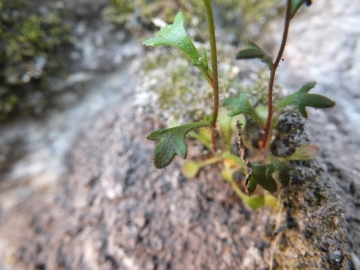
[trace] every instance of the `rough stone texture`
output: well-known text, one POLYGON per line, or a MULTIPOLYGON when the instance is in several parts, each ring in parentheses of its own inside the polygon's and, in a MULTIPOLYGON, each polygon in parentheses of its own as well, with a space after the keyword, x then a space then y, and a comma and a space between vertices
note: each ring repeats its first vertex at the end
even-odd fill
MULTIPOLYGON (((254 213, 245 207, 226 183, 221 181, 215 166, 202 172, 198 180, 192 181, 183 178, 178 171, 181 162, 177 161, 165 170, 155 170, 149 162, 154 143, 144 140, 146 133, 159 125, 149 119, 144 119, 123 95, 131 93, 134 87, 121 76, 129 76, 122 72, 94 78, 84 86, 107 90, 101 95, 93 95, 81 105, 97 104, 51 116, 45 121, 46 129, 41 122, 23 120, 16 123, 19 128, 5 134, 10 136, 22 132, 21 138, 35 136, 35 140, 23 140, 28 144, 25 157, 13 165, 5 163, 0 184, 1 195, 0 222, 0 269, 270 269, 359 269, 360 245, 359 222, 360 210, 359 153, 359 98, 357 93, 359 68, 357 59, 359 31, 356 27, 359 13, 356 1, 333 1, 317 0, 312 8, 302 14, 304 21, 292 22, 292 32, 278 79, 289 92, 298 89, 303 82, 316 79, 319 83, 315 90, 337 98, 338 107, 327 112, 311 111, 310 120, 304 127, 311 132, 311 139, 322 148, 318 163, 299 163, 290 188, 283 190, 284 207, 277 212, 264 209, 254 213), (64 159, 68 170, 56 170, 57 166, 64 166, 64 159), (115 85, 121 86, 117 94, 106 89, 117 89, 115 85), (345 62, 346 69, 337 70, 345 62), (343 49, 340 55, 337 50, 331 48, 343 49), (328 74, 336 74, 335 78, 328 74)), ((81 36, 81 30, 77 40, 86 46, 77 48, 80 58, 73 58, 77 65, 93 76, 96 69, 108 73, 108 69, 86 67, 87 60, 102 64, 101 54, 86 54, 86 47, 94 51, 108 41, 96 43, 99 33, 81 36)), ((23 153, 1 149, 2 153, 17 161, 23 153)), ((277 22, 277 33, 283 22, 277 22)), ((114 29, 103 32, 110 35, 114 29)), ((110 59, 106 51, 104 59, 110 59)))
POLYGON ((299 165, 298 173, 294 174, 292 187, 283 191, 284 210, 273 213, 278 220, 273 220, 269 211, 265 208, 257 212, 253 212, 246 208, 236 196, 229 185, 223 182, 215 166, 202 172, 197 180, 188 180, 179 174, 179 162, 175 163, 164 170, 155 170, 149 162, 153 145, 143 137, 135 136, 140 132, 146 134, 157 125, 151 120, 142 118, 129 104, 116 108, 111 108, 100 114, 97 120, 85 127, 73 146, 73 150, 67 159, 71 171, 60 182, 42 196, 34 196, 17 208, 18 213, 2 220, 3 229, 0 234, 2 254, 10 269, 34 268, 53 269, 176 269, 230 269, 268 269, 272 255, 278 269, 293 269, 295 265, 315 269, 351 269, 344 266, 350 264, 341 205, 331 188, 331 180, 318 176, 322 171, 299 165), (273 238, 273 223, 276 227, 277 237, 273 238))
POLYGON ((74 145, 72 153, 67 159, 72 171, 52 190, 45 193, 45 197, 35 196, 21 206, 19 215, 21 223, 17 217, 3 220, 3 225, 1 246, 9 249, 2 249, 1 257, 11 262, 10 266, 15 269, 42 267, 47 269, 187 269, 190 265, 195 269, 226 269, 239 267, 243 269, 266 269, 266 261, 269 257, 269 243, 263 239, 264 231, 269 215, 267 210, 257 213, 252 212, 244 206, 234 194, 230 186, 223 182, 216 167, 200 174, 200 180, 190 181, 179 174, 179 164, 176 163, 164 170, 155 170, 150 162, 153 143, 135 134, 150 132, 154 124, 150 119, 143 119, 135 114, 133 108, 124 105, 119 108, 102 113, 94 123, 85 127, 74 145), (11 244, 7 241, 17 236, 21 230, 26 232, 19 242, 11 244))
POLYGON ((288 93, 297 90, 303 83, 314 80, 318 83, 313 92, 325 94, 336 101, 336 106, 333 110, 319 111, 311 110, 308 123, 304 126, 311 135, 312 141, 320 147, 321 151, 318 159, 335 184, 333 187, 345 209, 345 218, 355 262, 360 256, 360 165, 360 157, 359 153, 360 147, 360 98, 358 90, 360 86, 359 75, 360 31, 358 27, 352 27, 360 24, 360 19, 358 15, 360 11, 360 6, 352 0, 340 1, 329 0, 331 1, 319 0, 314 2, 311 8, 305 10, 291 25, 289 40, 285 52, 284 61, 279 71, 279 82, 284 85, 288 93))
POLYGON ((349 240, 345 224, 344 209, 339 197, 336 193, 335 184, 331 178, 318 167, 314 163, 306 164, 306 162, 295 162, 298 164, 293 164, 296 168, 290 186, 282 191, 281 196, 283 203, 283 211, 279 211, 276 221, 275 237, 272 242, 272 250, 274 251, 275 265, 280 269, 352 269, 352 264, 349 251, 349 240))

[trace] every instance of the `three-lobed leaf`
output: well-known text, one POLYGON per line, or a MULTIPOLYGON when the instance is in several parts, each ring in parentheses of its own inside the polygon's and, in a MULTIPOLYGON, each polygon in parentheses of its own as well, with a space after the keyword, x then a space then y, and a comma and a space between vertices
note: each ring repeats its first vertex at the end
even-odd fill
POLYGON ((307 94, 316 84, 315 82, 310 82, 301 87, 298 91, 282 100, 276 107, 276 110, 286 106, 293 105, 297 110, 303 117, 307 118, 308 116, 306 109, 306 107, 323 108, 330 108, 335 106, 335 102, 324 96, 316 94, 307 94))
POLYGON ((210 68, 208 66, 208 62, 205 48, 203 51, 203 58, 190 38, 187 34, 183 25, 183 16, 181 12, 178 12, 175 18, 174 23, 163 28, 156 33, 156 37, 149 39, 144 42, 144 45, 149 46, 157 47, 158 46, 168 46, 176 48, 185 53, 190 59, 193 65, 197 66, 201 73, 211 86, 213 82, 213 80, 210 74, 212 73, 210 68))
POLYGON ((246 114, 253 118, 257 124, 264 128, 265 124, 263 120, 260 116, 259 116, 251 105, 245 93, 241 91, 238 97, 230 97, 224 100, 223 105, 224 106, 231 110, 228 115, 230 116, 234 116, 240 114, 246 114))
POLYGON ((259 59, 267 65, 270 70, 274 69, 273 68, 272 57, 267 54, 263 49, 261 49, 258 45, 251 41, 248 41, 250 48, 244 49, 238 52, 236 59, 240 60, 255 59, 259 59))
POLYGON ((197 63, 201 56, 188 35, 185 30, 183 24, 183 16, 180 11, 176 16, 173 24, 166 26, 156 33, 156 37, 146 40, 143 45, 158 47, 156 46, 168 46, 176 48, 182 51, 191 59, 194 64, 197 63))
POLYGON ((147 139, 152 140, 158 142, 155 148, 153 157, 155 168, 163 168, 170 164, 174 157, 178 155, 184 159, 186 158, 187 154, 187 146, 185 142, 185 136, 192 130, 201 127, 208 126, 211 124, 208 122, 196 122, 187 124, 180 126, 162 130, 157 130, 148 135, 147 139))

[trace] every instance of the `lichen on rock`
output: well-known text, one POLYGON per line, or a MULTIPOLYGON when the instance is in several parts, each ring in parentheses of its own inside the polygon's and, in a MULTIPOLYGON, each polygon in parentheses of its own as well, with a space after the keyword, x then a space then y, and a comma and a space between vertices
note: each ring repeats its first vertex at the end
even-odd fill
POLYGON ((64 17, 61 5, 52 4, 39 8, 35 5, 21 0, 5 0, 0 5, 0 86, 0 119, 17 112, 24 112, 41 110, 45 99, 47 88, 45 85, 47 75, 51 74, 51 70, 55 70, 59 66, 59 62, 50 52, 57 46, 65 42, 69 39, 69 35, 71 28, 71 24, 64 17), (36 87, 27 87, 28 83, 35 83, 36 87))

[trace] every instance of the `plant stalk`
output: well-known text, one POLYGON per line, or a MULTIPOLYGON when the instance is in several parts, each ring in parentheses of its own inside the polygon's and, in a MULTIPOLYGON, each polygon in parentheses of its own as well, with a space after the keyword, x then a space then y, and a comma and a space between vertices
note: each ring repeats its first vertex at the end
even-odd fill
POLYGON ((219 105, 219 92, 218 73, 217 50, 216 46, 215 27, 212 8, 211 4, 211 0, 203 0, 206 9, 206 13, 208 24, 209 31, 210 47, 211 52, 212 74, 213 83, 212 85, 214 97, 213 113, 213 117, 211 125, 212 125, 212 145, 214 153, 218 152, 217 151, 216 140, 216 124, 218 115, 219 105))
POLYGON ((208 159, 201 163, 201 167, 202 167, 216 163, 221 161, 224 159, 221 157, 215 156, 215 157, 208 159))
POLYGON ((279 50, 278 54, 270 72, 270 78, 268 92, 268 116, 266 124, 264 131, 264 137, 262 143, 262 149, 265 149, 267 144, 270 131, 271 127, 271 123, 273 114, 273 102, 272 100, 274 84, 276 73, 278 66, 283 54, 285 47, 287 39, 290 24, 291 18, 291 0, 287 0, 286 12, 284 26, 282 41, 279 50))

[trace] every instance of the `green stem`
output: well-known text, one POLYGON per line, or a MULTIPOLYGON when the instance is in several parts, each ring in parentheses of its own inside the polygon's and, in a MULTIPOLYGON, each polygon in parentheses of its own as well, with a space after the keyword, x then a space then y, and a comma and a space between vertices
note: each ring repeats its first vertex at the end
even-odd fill
POLYGON ((278 54, 270 72, 270 78, 268 92, 268 116, 266 124, 264 131, 264 137, 262 143, 262 149, 265 149, 267 144, 270 131, 271 127, 271 123, 274 109, 273 108, 273 104, 272 100, 274 83, 277 69, 285 48, 287 38, 290 24, 291 16, 291 0, 287 0, 286 12, 285 19, 283 35, 282 40, 278 54))
POLYGON ((245 172, 244 167, 245 169, 245 165, 243 161, 240 157, 230 153, 231 152, 224 152, 220 155, 224 158, 226 158, 234 161, 240 166, 241 170, 245 172))
POLYGON ((216 140, 216 124, 218 115, 219 103, 219 92, 218 73, 217 52, 216 45, 215 28, 213 15, 211 3, 211 0, 203 0, 206 10, 209 31, 210 45, 211 55, 212 71, 212 75, 213 83, 212 85, 214 96, 213 116, 212 123, 212 142, 213 150, 216 154, 217 151, 216 140))
POLYGON ((206 160, 201 163, 200 164, 201 168, 202 167, 216 163, 222 161, 223 159, 222 157, 218 157, 216 156, 212 158, 206 160))

